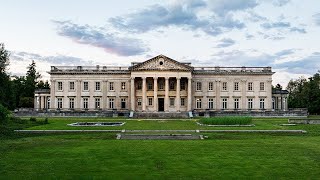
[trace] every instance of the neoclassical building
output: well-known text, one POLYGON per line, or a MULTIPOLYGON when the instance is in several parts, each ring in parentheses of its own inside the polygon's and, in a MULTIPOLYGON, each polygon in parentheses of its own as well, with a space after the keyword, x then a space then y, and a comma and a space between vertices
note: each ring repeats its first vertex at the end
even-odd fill
MULTIPOLYGON (((272 77, 273 73, 270 67, 194 67, 189 63, 179 62, 163 55, 159 55, 143 62, 132 62, 132 65, 128 67, 110 66, 52 66, 50 71, 51 89, 47 91, 39 90, 35 92, 35 109, 46 109, 52 111, 93 111, 142 112, 181 112, 222 111, 270 111, 275 108, 272 92, 272 77)), ((283 105, 283 109, 288 106, 283 105)), ((286 104, 286 98, 283 102, 286 104)))

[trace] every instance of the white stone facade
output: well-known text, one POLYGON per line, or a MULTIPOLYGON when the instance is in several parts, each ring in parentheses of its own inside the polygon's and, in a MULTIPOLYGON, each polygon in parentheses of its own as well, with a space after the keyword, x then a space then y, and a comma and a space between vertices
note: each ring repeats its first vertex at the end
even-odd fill
POLYGON ((51 76, 51 87, 50 94, 35 94, 36 98, 42 97, 43 101, 40 106, 35 102, 35 108, 40 109, 47 108, 51 110, 76 111, 81 111, 85 110, 92 111, 111 111, 162 112, 213 111, 263 111, 272 109, 272 74, 271 67, 194 67, 189 63, 181 63, 165 56, 160 55, 141 63, 134 63, 129 67, 108 67, 104 66, 86 67, 82 66, 72 67, 64 67, 52 66, 49 73, 51 76))

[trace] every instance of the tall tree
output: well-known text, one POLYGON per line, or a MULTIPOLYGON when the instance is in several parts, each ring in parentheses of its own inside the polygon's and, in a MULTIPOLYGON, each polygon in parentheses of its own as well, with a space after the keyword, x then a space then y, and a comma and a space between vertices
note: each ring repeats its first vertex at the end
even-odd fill
POLYGON ((8 67, 9 65, 9 58, 10 54, 9 53, 5 48, 4 44, 2 43, 0 43, 0 71, 1 75, 2 73, 6 74, 7 65, 8 67))
POLYGON ((8 74, 7 73, 7 68, 9 64, 9 58, 10 54, 9 53, 5 48, 5 47, 3 43, 0 43, 0 104, 2 104, 6 107, 11 109, 15 108, 13 107, 12 98, 12 94, 10 91, 11 87, 10 78, 8 74))

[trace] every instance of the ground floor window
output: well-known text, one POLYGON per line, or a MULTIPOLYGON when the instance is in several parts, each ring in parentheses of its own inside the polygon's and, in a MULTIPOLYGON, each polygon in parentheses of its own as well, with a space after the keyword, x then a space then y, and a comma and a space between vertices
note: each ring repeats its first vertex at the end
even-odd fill
POLYGON ((142 105, 142 100, 143 99, 139 98, 137 100, 137 105, 140 106, 142 105))
POLYGON ((47 102, 47 109, 50 109, 50 97, 48 97, 47 102))
POLYGON ((114 109, 114 98, 109 98, 109 109, 114 109))
POLYGON ((148 98, 148 105, 151 106, 153 105, 153 98, 148 98))
POLYGON ((185 98, 181 98, 181 106, 185 106, 185 98))
POLYGON ((174 106, 175 102, 174 104, 175 98, 170 98, 170 106, 174 106))
POLYGON ((69 98, 69 107, 70 109, 74 109, 74 102, 75 104, 74 98, 69 98))
POLYGON ((265 109, 265 99, 264 98, 260 98, 260 109, 265 109))
POLYGON ((254 99, 250 98, 248 100, 248 109, 251 109, 249 110, 253 109, 253 100, 254 99))
POLYGON ((223 98, 222 101, 222 109, 227 109, 228 98, 227 100, 227 98, 223 98))
POLYGON ((234 109, 239 109, 239 98, 235 98, 237 99, 234 99, 234 109))
POLYGON ((208 107, 209 109, 213 109, 214 107, 214 99, 213 98, 209 98, 208 101, 208 107))
POLYGON ((88 98, 83 98, 83 107, 84 109, 88 109, 88 98))
POLYGON ((62 104, 63 106, 62 99, 63 98, 57 98, 57 107, 58 109, 62 109, 62 104))
POLYGON ((126 108, 126 100, 127 99, 123 98, 121 100, 121 108, 124 109, 126 108))
POLYGON ((202 99, 201 98, 197 98, 196 101, 196 109, 201 109, 202 107, 202 99))
POLYGON ((100 109, 101 105, 100 107, 101 98, 95 98, 95 109, 100 109))

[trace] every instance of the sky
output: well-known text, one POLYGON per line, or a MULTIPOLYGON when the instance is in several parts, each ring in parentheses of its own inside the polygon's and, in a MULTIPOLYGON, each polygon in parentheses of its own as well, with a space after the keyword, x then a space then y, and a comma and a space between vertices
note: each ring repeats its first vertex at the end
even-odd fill
POLYGON ((164 55, 181 62, 191 62, 193 66, 245 66, 249 67, 266 66, 271 66, 274 72, 273 79, 273 85, 280 84, 285 88, 290 79, 296 79, 302 76, 307 78, 320 71, 320 0, 314 0, 185 0, 106 0, 56 0, 52 1, 32 0, 0 0, 1 7, 0 24, 0 43, 4 43, 6 49, 10 51, 10 65, 8 70, 11 74, 20 76, 25 75, 27 66, 34 60, 44 80, 49 79, 50 66, 78 66, 113 65, 130 66, 131 62, 142 62, 160 54, 164 55))

